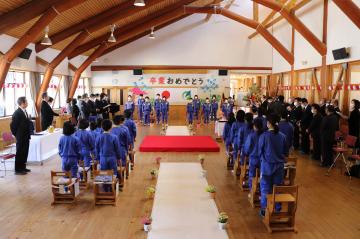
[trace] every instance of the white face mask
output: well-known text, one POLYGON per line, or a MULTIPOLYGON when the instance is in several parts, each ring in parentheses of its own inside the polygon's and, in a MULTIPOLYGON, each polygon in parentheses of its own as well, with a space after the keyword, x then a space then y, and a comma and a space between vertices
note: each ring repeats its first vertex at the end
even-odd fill
POLYGON ((209 100, 206 100, 206 103, 209 103, 209 100))
POLYGON ((299 106, 299 103, 298 102, 294 102, 294 106, 297 107, 299 106))
POLYGON ((225 100, 225 104, 229 103, 228 102, 228 100, 225 100))
POLYGON ((132 99, 131 97, 128 97, 128 100, 129 102, 133 100, 132 99))
POLYGON ((350 106, 351 109, 354 109, 354 105, 355 107, 354 103, 351 103, 350 106))
POLYGON ((315 114, 316 112, 317 111, 313 109, 311 110, 312 114, 315 114))

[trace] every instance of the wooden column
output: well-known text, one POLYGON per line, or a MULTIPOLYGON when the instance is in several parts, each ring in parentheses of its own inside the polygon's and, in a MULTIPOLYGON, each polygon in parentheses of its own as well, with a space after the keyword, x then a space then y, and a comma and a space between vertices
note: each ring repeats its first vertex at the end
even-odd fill
MULTIPOLYGON (((295 77, 294 64, 291 65, 290 78, 290 84, 289 84, 291 88, 290 91, 290 96, 293 97, 294 93, 294 88, 295 84, 294 83, 295 77)), ((292 31, 291 48, 291 52, 294 56, 295 40, 295 29, 296 28, 292 27, 292 31)))
MULTIPOLYGON (((323 55, 322 58, 322 62, 320 76, 321 96, 323 98, 328 98, 329 96, 328 91, 329 67, 327 67, 326 59, 326 55, 323 55)), ((328 12, 328 0, 324 0, 323 13, 323 31, 322 40, 324 44, 327 44, 327 32, 328 12)))

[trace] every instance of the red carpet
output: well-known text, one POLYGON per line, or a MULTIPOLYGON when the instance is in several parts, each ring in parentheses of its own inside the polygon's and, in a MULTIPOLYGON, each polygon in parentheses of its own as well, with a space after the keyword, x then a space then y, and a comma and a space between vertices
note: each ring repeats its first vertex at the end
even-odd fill
POLYGON ((146 136, 143 140, 140 146, 140 152, 219 152, 220 149, 217 143, 209 136, 146 136))

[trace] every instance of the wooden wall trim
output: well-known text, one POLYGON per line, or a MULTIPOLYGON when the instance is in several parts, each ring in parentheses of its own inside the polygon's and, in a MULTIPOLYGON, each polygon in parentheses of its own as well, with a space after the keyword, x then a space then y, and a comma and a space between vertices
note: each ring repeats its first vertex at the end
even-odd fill
POLYGON ((102 71, 131 70, 135 69, 150 70, 216 70, 220 69, 233 70, 262 70, 271 71, 273 67, 262 67, 240 66, 195 66, 175 65, 97 65, 91 67, 91 71, 102 71))

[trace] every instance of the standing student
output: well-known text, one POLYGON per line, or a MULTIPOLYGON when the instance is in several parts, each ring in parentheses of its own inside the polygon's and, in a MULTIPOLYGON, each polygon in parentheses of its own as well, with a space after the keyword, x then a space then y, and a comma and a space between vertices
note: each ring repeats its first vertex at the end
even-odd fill
MULTIPOLYGON (((230 154, 231 138, 230 136, 231 128, 236 119, 235 120, 235 116, 233 112, 232 112, 228 115, 228 119, 227 122, 226 122, 224 127, 222 136, 225 144, 227 153, 230 154)), ((231 162, 229 163, 233 164, 233 162, 231 162)))
POLYGON ((150 117, 152 110, 152 105, 148 96, 146 96, 145 99, 145 104, 144 102, 142 106, 143 116, 144 120, 143 121, 144 125, 150 126, 150 117))
POLYGON ((294 126, 288 121, 288 117, 287 112, 283 112, 281 116, 281 119, 278 125, 279 129, 279 131, 285 135, 286 137, 286 141, 288 146, 288 150, 290 150, 292 148, 293 144, 294 130, 294 126))
POLYGON ((141 122, 143 122, 143 104, 145 103, 145 99, 143 98, 143 94, 140 94, 138 100, 137 99, 138 111, 138 120, 141 122))
POLYGON ((234 97, 233 99, 230 95, 228 98, 228 100, 230 107, 230 112, 233 112, 234 106, 235 108, 235 104, 234 97))
POLYGON ((94 140, 91 133, 87 129, 89 126, 89 122, 85 119, 81 119, 79 123, 79 130, 74 133, 75 137, 76 137, 80 140, 81 146, 81 151, 82 159, 84 162, 84 166, 86 167, 90 167, 91 165, 91 152, 93 152, 95 146, 94 144, 94 140))
POLYGON ((91 112, 90 107, 88 102, 89 102, 88 94, 84 93, 82 99, 83 97, 82 103, 81 101, 82 107, 81 107, 83 119, 89 120, 90 112, 91 112))
POLYGON ((156 98, 154 102, 154 108, 156 116, 156 123, 159 124, 160 124, 161 114, 161 103, 162 101, 160 97, 160 94, 158 94, 157 93, 156 98))
POLYGON ((253 131, 249 133, 249 134, 245 142, 243 149, 245 156, 249 156, 249 180, 248 180, 250 192, 252 188, 252 178, 256 176, 256 169, 260 169, 260 157, 258 148, 259 146, 258 142, 260 137, 263 132, 263 123, 261 119, 259 118, 255 118, 253 124, 253 131))
POLYGON ((307 130, 310 125, 312 118, 311 108, 306 98, 303 98, 302 101, 302 106, 303 110, 302 117, 300 121, 301 135, 301 153, 305 154, 309 154, 310 150, 310 142, 309 135, 306 130, 307 130))
POLYGON ((102 118, 98 118, 97 121, 97 129, 95 131, 100 134, 104 133, 103 132, 102 123, 103 119, 102 118))
POLYGON ((225 98, 224 103, 222 105, 221 109, 225 118, 228 118, 229 114, 233 112, 230 104, 228 101, 229 100, 225 98))
POLYGON ((124 111, 127 110, 131 113, 131 114, 130 118, 133 119, 133 114, 135 110, 135 105, 131 95, 128 95, 127 102, 126 102, 124 107, 124 111))
POLYGON ((193 101, 194 112, 193 115, 194 113, 194 118, 195 120, 199 120, 199 116, 200 106, 201 103, 200 100, 199 100, 197 95, 195 95, 193 101))
POLYGON ((241 153, 241 149, 239 146, 239 142, 238 138, 239 136, 239 132, 240 128, 246 127, 246 125, 244 121, 245 116, 245 112, 242 110, 238 110, 236 116, 236 120, 232 125, 230 133, 231 142, 233 147, 233 156, 234 160, 237 160, 238 155, 241 153))
POLYGON ((134 147, 134 143, 136 139, 137 134, 137 130, 135 122, 131 119, 131 112, 129 110, 125 110, 124 115, 125 116, 125 120, 124 125, 128 128, 131 138, 130 145, 132 149, 134 147))
POLYGON ((124 120, 125 120, 124 116, 120 115, 116 115, 113 120, 114 124, 114 126, 111 131, 112 134, 118 137, 120 145, 120 151, 121 155, 120 160, 121 160, 121 164, 124 168, 126 165, 126 160, 128 153, 129 147, 131 143, 131 139, 132 140, 130 135, 129 130, 124 124, 124 120))
POLYGON ((326 167, 330 166, 333 162, 333 145, 335 141, 335 133, 338 129, 339 128, 338 121, 338 117, 335 113, 335 108, 331 105, 329 105, 326 109, 326 115, 322 120, 320 129, 321 135, 321 141, 322 161, 321 166, 326 167))
POLYGON ((194 109, 194 105, 191 97, 188 102, 186 107, 187 117, 188 124, 191 125, 193 124, 194 109))
POLYGON ((320 131, 322 119, 321 108, 318 104, 314 104, 310 107, 313 109, 311 109, 313 116, 312 120, 308 129, 307 128, 307 133, 310 134, 313 140, 313 151, 312 158, 320 161, 321 157, 321 138, 320 140, 321 131, 320 131))
POLYGON ((261 176, 260 185, 261 198, 260 202, 261 206, 260 215, 265 217, 265 211, 267 204, 267 195, 271 193, 274 185, 280 185, 283 183, 285 158, 288 156, 288 146, 286 140, 286 136, 280 132, 279 132, 277 116, 275 115, 269 115, 267 118, 268 131, 264 132, 260 137, 258 145, 259 147, 259 153, 261 161, 261 165, 260 172, 261 176))
POLYGON ((24 175, 31 171, 25 167, 26 165, 28 156, 31 131, 30 123, 32 123, 26 110, 28 106, 28 102, 26 97, 19 97, 17 101, 18 109, 13 113, 11 122, 10 127, 12 133, 16 139, 16 145, 15 168, 15 175, 24 175))
POLYGON ((347 119, 348 123, 349 131, 349 135, 357 137, 356 147, 359 147, 360 127, 360 110, 359 112, 360 106, 360 101, 355 99, 352 99, 350 103, 350 115, 348 116, 341 114, 340 115, 342 118, 347 119))
POLYGON ((160 107, 161 114, 162 124, 166 124, 167 126, 168 122, 169 108, 169 102, 168 102, 166 97, 164 96, 163 95, 162 101, 160 107))
POLYGON ((212 96, 211 105, 211 110, 210 119, 214 121, 217 120, 218 103, 215 95, 212 96))
POLYGON ((97 155, 96 157, 100 162, 100 166, 101 170, 113 170, 115 176, 116 174, 117 176, 117 166, 121 159, 120 144, 117 136, 110 134, 111 126, 112 128, 112 123, 110 120, 106 119, 102 121, 102 127, 104 131, 104 133, 99 136, 96 142, 96 151, 97 155))
POLYGON ((78 176, 78 161, 82 158, 81 147, 81 143, 79 139, 73 135, 75 131, 74 125, 69 122, 65 122, 63 126, 63 135, 60 139, 58 147, 59 154, 62 160, 62 170, 65 172, 71 171, 72 178, 77 178, 78 176))
POLYGON ((48 94, 46 92, 42 94, 42 99, 41 106, 40 111, 41 109, 41 121, 42 131, 43 131, 47 130, 50 125, 52 125, 54 116, 59 116, 58 114, 54 112, 48 102, 49 98, 48 94))
POLYGON ((94 160, 98 160, 96 158, 96 151, 95 147, 97 138, 102 134, 97 131, 96 132, 97 126, 96 122, 90 122, 90 127, 89 125, 90 130, 91 131, 89 131, 92 137, 93 142, 92 144, 93 146, 92 155, 94 158, 94 160))
POLYGON ((209 124, 210 120, 211 105, 209 99, 210 98, 206 98, 206 100, 204 104, 203 102, 202 109, 204 117, 204 124, 209 124))
POLYGON ((253 130, 253 114, 251 113, 246 113, 244 119, 245 117, 245 126, 239 128, 238 137, 238 146, 241 150, 241 157, 240 164, 243 165, 244 161, 245 154, 243 153, 242 153, 245 142, 248 136, 253 130))

